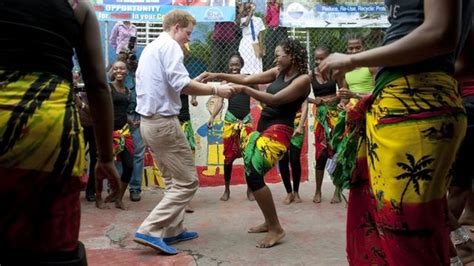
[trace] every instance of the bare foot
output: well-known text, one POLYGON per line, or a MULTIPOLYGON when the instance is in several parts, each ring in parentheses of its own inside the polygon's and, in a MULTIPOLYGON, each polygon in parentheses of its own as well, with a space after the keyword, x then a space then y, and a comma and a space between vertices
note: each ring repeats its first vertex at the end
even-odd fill
POLYGON ((266 223, 264 223, 250 228, 247 233, 263 233, 268 232, 268 225, 267 227, 266 223))
POLYGON ((247 192, 247 199, 250 201, 255 201, 255 196, 254 198, 253 192, 248 189, 247 192))
POLYGON ((228 201, 230 197, 230 191, 225 191, 221 197, 220 200, 223 201, 228 201))
POLYGON ((101 199, 96 199, 95 206, 99 209, 109 209, 110 207, 104 203, 105 202, 101 199))
POLYGON ((194 213, 194 209, 193 209, 188 205, 186 205, 185 208, 185 212, 188 213, 194 213))
POLYGON ((297 203, 302 203, 302 201, 299 195, 299 193, 295 192, 294 195, 294 202, 297 203))
POLYGON ((115 202, 115 207, 123 210, 128 210, 128 207, 124 204, 122 200, 118 200, 118 198, 115 202))
POLYGON ((116 192, 114 192, 110 194, 105 198, 104 202, 105 201, 107 203, 116 201, 117 199, 117 195, 118 193, 116 192))
POLYGON ((340 195, 336 194, 334 194, 333 197, 330 202, 332 204, 336 204, 341 202, 341 198, 340 195))
POLYGON ((316 193, 313 198, 313 202, 316 203, 321 203, 321 193, 316 193))
POLYGON ((456 245, 456 250, 458 255, 463 263, 464 264, 466 264, 474 261, 474 242, 471 240, 469 240, 469 241, 462 244, 456 245))
POLYGON ((283 229, 278 230, 280 231, 272 232, 268 232, 264 238, 255 245, 259 248, 268 248, 272 247, 285 236, 285 233, 283 229))
POLYGON ((286 197, 283 202, 283 204, 288 205, 292 202, 294 201, 294 197, 293 193, 288 193, 286 197))

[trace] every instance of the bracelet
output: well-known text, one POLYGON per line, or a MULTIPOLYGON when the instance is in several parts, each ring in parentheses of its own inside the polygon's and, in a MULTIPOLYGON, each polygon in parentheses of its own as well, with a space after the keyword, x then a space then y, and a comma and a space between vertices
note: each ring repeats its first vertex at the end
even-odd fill
POLYGON ((218 90, 216 85, 212 85, 212 95, 217 95, 217 90, 218 90))

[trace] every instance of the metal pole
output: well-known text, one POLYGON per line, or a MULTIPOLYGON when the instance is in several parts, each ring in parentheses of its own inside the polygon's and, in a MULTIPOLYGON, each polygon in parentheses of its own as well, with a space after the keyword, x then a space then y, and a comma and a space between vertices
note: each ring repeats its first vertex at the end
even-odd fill
POLYGON ((108 53, 109 55, 108 38, 109 40, 108 35, 109 35, 108 30, 108 22, 110 21, 105 21, 104 30, 104 44, 105 60, 105 64, 107 68, 109 64, 109 58, 108 53))

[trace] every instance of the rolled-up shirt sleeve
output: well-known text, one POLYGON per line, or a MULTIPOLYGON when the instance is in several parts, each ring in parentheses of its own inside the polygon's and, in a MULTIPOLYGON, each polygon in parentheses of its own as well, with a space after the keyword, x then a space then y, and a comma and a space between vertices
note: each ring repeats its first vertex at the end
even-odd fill
POLYGON ((177 45, 170 45, 164 54, 162 53, 163 58, 162 62, 163 62, 168 82, 171 87, 177 92, 181 93, 181 90, 189 84, 191 80, 189 73, 185 67, 183 62, 184 58, 183 52, 180 46, 176 44, 177 45))

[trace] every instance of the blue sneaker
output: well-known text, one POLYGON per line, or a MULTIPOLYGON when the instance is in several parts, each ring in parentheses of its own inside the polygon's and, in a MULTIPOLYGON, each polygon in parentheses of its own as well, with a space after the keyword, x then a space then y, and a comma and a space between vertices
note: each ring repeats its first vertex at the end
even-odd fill
POLYGON ((176 236, 172 237, 163 238, 163 242, 164 242, 167 244, 171 244, 179 242, 193 239, 198 237, 199 236, 197 232, 189 231, 185 231, 180 234, 176 236))
POLYGON ((136 232, 134 237, 134 241, 140 244, 152 247, 153 248, 163 252, 170 255, 174 255, 178 253, 176 249, 172 247, 167 245, 161 238, 147 235, 140 233, 136 232))

